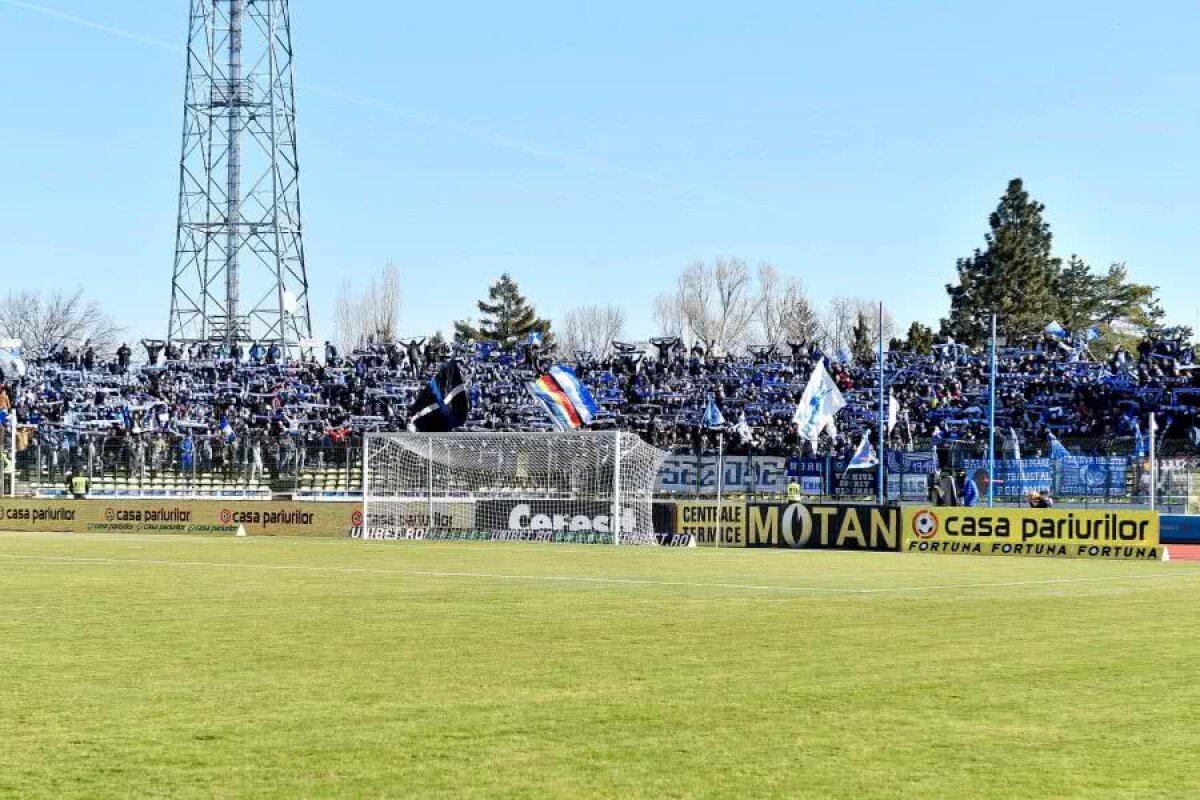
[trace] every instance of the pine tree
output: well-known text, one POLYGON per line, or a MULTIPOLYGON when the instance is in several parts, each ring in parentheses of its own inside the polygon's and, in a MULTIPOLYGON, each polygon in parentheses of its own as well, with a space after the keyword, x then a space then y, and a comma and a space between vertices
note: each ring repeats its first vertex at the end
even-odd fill
POLYGON ((1055 285, 1055 291, 1059 304, 1059 310, 1056 316, 1057 321, 1069 332, 1078 335, 1097 322, 1102 308, 1102 281, 1093 274, 1087 262, 1073 254, 1059 273, 1055 285))
POLYGON ((889 346, 891 350, 927 355, 931 354, 934 341, 934 334, 931 328, 918 321, 913 321, 910 325, 905 339, 893 338, 889 346))
POLYGON ((477 307, 481 317, 477 327, 466 320, 455 322, 455 342, 490 340, 500 342, 502 346, 510 346, 524 341, 531 333, 538 332, 548 338, 551 322, 537 317, 534 307, 520 292, 518 285, 509 274, 505 273, 489 287, 488 299, 479 301, 477 307))
POLYGON ((949 317, 942 322, 942 332, 969 346, 980 346, 989 336, 991 314, 996 314, 1005 333, 1011 339, 1031 338, 1039 334, 1060 309, 1055 292, 1062 261, 1052 256, 1052 237, 1049 224, 1043 218, 1044 206, 1030 198, 1020 178, 1011 180, 1007 190, 989 219, 990 230, 985 236, 986 247, 957 262, 958 283, 946 286, 951 302, 949 317))
POLYGON ((873 340, 870 323, 865 313, 860 311, 852 329, 851 354, 856 365, 865 366, 874 364, 876 356, 876 342, 873 340))

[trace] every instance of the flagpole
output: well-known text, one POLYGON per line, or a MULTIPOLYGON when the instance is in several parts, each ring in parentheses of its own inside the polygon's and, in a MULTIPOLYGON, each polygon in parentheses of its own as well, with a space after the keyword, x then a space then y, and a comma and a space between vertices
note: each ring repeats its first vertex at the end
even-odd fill
POLYGON ((877 504, 883 506, 886 497, 885 476, 885 425, 884 416, 885 380, 883 338, 883 305, 880 301, 878 311, 878 350, 879 384, 878 430, 879 446, 877 476, 878 483, 877 490, 877 504))
POLYGON ((1156 455, 1156 415, 1152 411, 1149 416, 1148 428, 1149 440, 1150 481, 1149 496, 1150 510, 1156 510, 1157 478, 1156 455))
POLYGON ((989 378, 989 436, 988 459, 988 506, 992 507, 994 502, 995 448, 995 412, 996 390, 996 315, 993 313, 991 320, 991 330, 989 378))
POLYGON ((718 465, 717 488, 717 494, 716 547, 719 548, 722 535, 722 525, 723 493, 724 476, 723 461, 723 432, 718 434, 718 465))

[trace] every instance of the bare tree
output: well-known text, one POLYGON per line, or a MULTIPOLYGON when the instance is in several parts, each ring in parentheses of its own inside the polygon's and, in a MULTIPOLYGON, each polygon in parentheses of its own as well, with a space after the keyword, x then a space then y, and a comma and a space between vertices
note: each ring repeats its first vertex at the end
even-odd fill
POLYGON ((360 343, 363 338, 358 313, 358 304, 354 296, 351 279, 344 278, 335 303, 333 326, 333 341, 342 352, 348 352, 360 343))
POLYGON ((800 280, 794 277, 781 275, 773 265, 764 262, 758 269, 758 297, 756 307, 758 333, 766 344, 782 345, 789 341, 808 341, 816 337, 819 325, 816 314, 800 280))
POLYGON ((735 349, 743 343, 757 306, 751 275, 745 261, 737 258, 717 258, 711 266, 702 262, 696 262, 685 268, 679 276, 677 285, 681 311, 687 327, 713 355, 723 355, 735 349))
POLYGON ((825 353, 835 357, 842 350, 849 352, 852 339, 852 331, 858 315, 858 302, 851 298, 838 296, 830 299, 819 321, 819 343, 825 353))
POLYGON ((625 329, 625 315, 623 310, 616 306, 598 306, 592 305, 569 310, 564 316, 561 325, 556 326, 559 344, 568 355, 580 350, 593 353, 596 357, 604 357, 610 352, 612 341, 622 339, 625 329))
POLYGON ((661 294, 655 298, 653 313, 653 317, 659 336, 680 338, 690 345, 683 309, 684 302, 677 287, 675 291, 661 294))
MULTIPOLYGON (((818 340, 825 353, 831 356, 837 356, 840 351, 850 352, 853 339, 853 330, 860 314, 865 318, 870 341, 876 342, 879 332, 879 306, 877 302, 860 298, 836 297, 830 300, 819 321, 818 340)), ((883 334, 885 343, 895 334, 895 324, 892 316, 886 307, 883 312, 883 334)))
POLYGON ((350 351, 369 340, 380 342, 394 341, 399 333, 403 296, 399 271, 395 265, 389 262, 371 281, 361 294, 355 292, 349 279, 344 280, 335 304, 334 315, 334 335, 337 345, 344 351, 350 351))
POLYGON ((37 291, 10 292, 0 303, 0 338, 20 339, 26 351, 31 353, 46 350, 55 345, 64 345, 74 350, 89 345, 102 355, 112 354, 124 329, 118 326, 96 301, 86 299, 80 288, 72 293, 57 290, 47 295, 37 291))

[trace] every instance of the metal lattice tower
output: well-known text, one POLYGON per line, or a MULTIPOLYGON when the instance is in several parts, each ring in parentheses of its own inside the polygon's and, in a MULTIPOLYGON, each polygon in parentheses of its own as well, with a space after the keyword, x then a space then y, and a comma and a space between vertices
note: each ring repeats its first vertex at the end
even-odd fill
POLYGON ((252 341, 280 343, 289 359, 308 354, 311 336, 307 278, 301 226, 293 57, 288 0, 191 0, 178 222, 168 340, 175 343, 252 341))

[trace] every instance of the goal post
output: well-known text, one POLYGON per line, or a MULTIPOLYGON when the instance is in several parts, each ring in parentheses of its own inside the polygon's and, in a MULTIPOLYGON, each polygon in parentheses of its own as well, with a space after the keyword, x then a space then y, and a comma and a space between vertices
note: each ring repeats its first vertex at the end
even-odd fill
POLYGON ((365 436, 363 455, 363 537, 392 538, 511 540, 627 544, 654 544, 653 503, 658 473, 667 453, 643 442, 636 434, 613 431, 560 431, 544 433, 376 433, 365 436))

